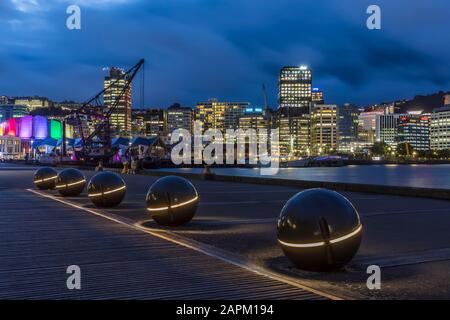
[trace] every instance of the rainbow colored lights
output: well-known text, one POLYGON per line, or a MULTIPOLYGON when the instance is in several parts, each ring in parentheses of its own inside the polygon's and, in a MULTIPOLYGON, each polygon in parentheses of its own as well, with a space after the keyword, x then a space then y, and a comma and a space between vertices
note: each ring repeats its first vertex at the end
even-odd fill
MULTIPOLYGON (((63 135, 63 126, 61 122, 57 120, 50 120, 42 116, 26 116, 19 118, 12 118, 0 124, 0 136, 15 136, 24 139, 44 140, 50 137, 56 140, 62 139, 63 135)), ((73 138, 73 128, 66 124, 66 138, 73 138)))

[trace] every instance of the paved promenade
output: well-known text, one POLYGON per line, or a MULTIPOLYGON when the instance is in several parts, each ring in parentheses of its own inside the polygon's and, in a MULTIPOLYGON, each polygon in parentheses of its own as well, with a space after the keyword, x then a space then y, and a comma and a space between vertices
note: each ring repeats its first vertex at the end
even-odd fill
MULTIPOLYGON (((342 271, 326 274, 297 271, 283 255, 276 241, 276 219, 284 203, 300 189, 290 187, 270 186, 225 182, 192 181, 199 191, 201 201, 197 215, 189 226, 173 229, 162 229, 152 222, 145 208, 144 198, 148 188, 157 178, 149 176, 123 176, 128 186, 126 199, 118 209, 97 210, 85 195, 74 198, 61 198, 54 192, 36 192, 32 185, 32 168, 1 165, 0 170, 2 212, 0 220, 2 234, 0 269, 1 276, 0 297, 122 298, 278 298, 282 299, 303 298, 392 298, 396 299, 431 298, 450 299, 450 202, 445 200, 344 192, 360 212, 364 228, 363 244, 354 261, 342 271), (79 293, 65 289, 65 267, 77 263, 82 269, 83 288, 79 293), (369 291, 366 287, 366 267, 377 263, 382 269, 382 291, 369 291)), ((85 172, 88 179, 93 172, 85 172)))
POLYGON ((96 215, 94 211, 88 212, 17 187, 19 182, 11 179, 31 178, 33 171, 15 170, 3 167, 0 171, 1 186, 0 191, 1 212, 0 217, 1 240, 0 245, 0 299, 325 299, 326 297, 292 284, 262 275, 213 257, 182 245, 149 234, 121 223, 96 215), (81 290, 68 290, 66 284, 67 277, 66 268, 70 265, 78 265, 81 269, 81 290))

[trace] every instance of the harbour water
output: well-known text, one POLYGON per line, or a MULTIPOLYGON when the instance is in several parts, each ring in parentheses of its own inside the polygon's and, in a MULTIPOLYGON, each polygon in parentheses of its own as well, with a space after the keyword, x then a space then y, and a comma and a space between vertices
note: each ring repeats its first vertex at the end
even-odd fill
MULTIPOLYGON (((450 164, 443 165, 372 165, 366 166, 360 165, 341 167, 297 168, 280 168, 278 174, 273 176, 260 176, 260 169, 234 168, 215 168, 211 170, 219 175, 245 176, 271 178, 276 179, 291 179, 311 181, 343 182, 379 185, 402 186, 429 188, 433 188, 450 189, 450 164)), ((174 169, 159 169, 161 170, 175 172, 186 172, 201 173, 202 168, 176 168, 174 169)))

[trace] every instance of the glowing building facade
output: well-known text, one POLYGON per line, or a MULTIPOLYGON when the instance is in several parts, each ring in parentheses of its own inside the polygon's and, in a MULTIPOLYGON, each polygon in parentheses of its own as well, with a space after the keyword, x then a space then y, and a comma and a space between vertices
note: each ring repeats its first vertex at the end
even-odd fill
POLYGON ((337 127, 337 105, 316 105, 313 110, 311 117, 311 130, 312 148, 313 154, 318 155, 328 154, 336 151, 337 147, 338 136, 337 127))
POLYGON ((402 115, 399 117, 398 130, 398 143, 409 143, 415 151, 425 151, 430 150, 430 128, 431 116, 427 114, 410 114, 406 115, 402 115))
POLYGON ((118 68, 112 67, 109 74, 106 78, 105 76, 104 85, 105 90, 104 95, 104 102, 105 106, 110 107, 117 106, 115 110, 111 115, 110 119, 111 127, 115 129, 116 136, 131 137, 132 107, 132 94, 131 83, 128 89, 126 89, 127 81, 124 71, 118 68), (122 95, 122 98, 118 98, 122 95))
POLYGON ((280 70, 279 79, 279 88, 278 92, 279 106, 280 108, 289 107, 296 107, 304 109, 304 113, 309 113, 309 107, 312 100, 312 72, 308 67, 304 66, 298 67, 284 67, 280 70))
POLYGON ((188 131, 188 132, 192 132, 193 118, 193 112, 191 108, 187 107, 182 107, 178 105, 175 105, 168 108, 166 113, 167 131, 169 136, 171 136, 172 132, 177 129, 184 129, 188 131))
POLYGON ((196 121, 200 121, 203 125, 203 130, 212 129, 216 129, 221 130, 224 135, 227 129, 237 130, 239 126, 239 119, 250 105, 248 102, 222 102, 212 99, 204 103, 198 103, 196 107, 195 118, 196 121))
MULTIPOLYGON (((446 150, 450 149, 450 104, 443 107, 433 110, 431 117, 430 137, 431 147, 432 150, 446 150)), ((449 99, 448 103, 450 103, 450 95, 449 99)))

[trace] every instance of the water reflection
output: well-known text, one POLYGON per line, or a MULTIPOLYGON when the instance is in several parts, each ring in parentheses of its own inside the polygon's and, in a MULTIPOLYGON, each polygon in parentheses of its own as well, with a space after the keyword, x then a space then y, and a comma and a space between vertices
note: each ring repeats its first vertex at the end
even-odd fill
MULTIPOLYGON (((434 188, 443 188, 450 189, 450 165, 382 165, 362 166, 352 165, 352 166, 332 168, 281 168, 278 174, 274 176, 263 176, 266 178, 293 179, 315 181, 342 182, 347 182, 369 184, 403 186, 434 188)), ((220 168, 214 168, 213 171, 221 175, 249 176, 253 177, 260 176, 260 169, 220 168)), ((184 169, 160 169, 164 170, 190 172, 200 173, 203 170, 199 168, 191 169, 182 168, 184 169)))

